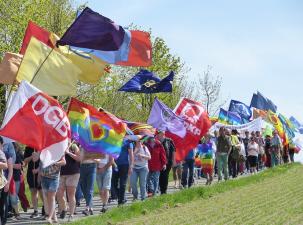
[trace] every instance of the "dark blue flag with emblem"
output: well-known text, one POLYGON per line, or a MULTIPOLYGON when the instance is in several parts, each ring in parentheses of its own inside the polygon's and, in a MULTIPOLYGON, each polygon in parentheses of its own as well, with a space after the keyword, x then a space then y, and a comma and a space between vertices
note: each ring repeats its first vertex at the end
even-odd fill
POLYGON ((265 97, 259 92, 256 93, 258 94, 253 94, 253 96, 251 102, 250 107, 253 107, 259 109, 268 111, 269 110, 276 112, 277 111, 277 107, 272 101, 265 97))
POLYGON ((230 101, 229 109, 228 111, 237 113, 243 118, 249 121, 252 116, 252 112, 250 108, 250 107, 243 103, 239 101, 233 100, 230 101))
POLYGON ((151 93, 168 92, 172 92, 172 82, 174 77, 174 73, 172 70, 169 74, 169 75, 161 80, 158 76, 151 72, 147 70, 140 70, 137 74, 126 83, 118 90, 121 91, 129 92, 144 93, 151 93))

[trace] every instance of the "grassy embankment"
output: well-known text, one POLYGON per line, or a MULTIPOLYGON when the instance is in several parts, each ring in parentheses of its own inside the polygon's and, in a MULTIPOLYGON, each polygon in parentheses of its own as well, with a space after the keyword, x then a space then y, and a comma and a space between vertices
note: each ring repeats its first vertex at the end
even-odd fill
POLYGON ((303 220, 303 166, 299 164, 292 164, 290 165, 285 165, 264 171, 256 175, 220 183, 207 187, 196 187, 177 192, 170 195, 161 196, 142 202, 137 202, 132 205, 113 209, 103 215, 90 217, 76 221, 73 224, 160 224, 300 224, 303 220))

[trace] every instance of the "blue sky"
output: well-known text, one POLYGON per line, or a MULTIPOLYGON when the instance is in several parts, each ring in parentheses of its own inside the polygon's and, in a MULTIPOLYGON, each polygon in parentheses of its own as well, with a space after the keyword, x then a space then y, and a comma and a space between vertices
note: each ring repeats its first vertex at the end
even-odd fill
POLYGON ((94 10, 110 18, 123 27, 133 23, 145 29, 151 28, 154 36, 158 36, 164 39, 173 53, 181 57, 191 69, 189 76, 196 77, 204 71, 208 65, 212 66, 214 74, 218 74, 223 77, 222 98, 235 99, 249 104, 253 93, 258 90, 265 96, 271 99, 278 107, 278 111, 288 116, 293 115, 303 123, 303 100, 302 96, 303 70, 303 1, 297 0, 254 0, 249 1, 237 0, 223 0, 219 1, 193 0, 182 1, 176 0, 130 0, 124 1, 113 0, 109 1, 89 0, 88 5, 94 10))

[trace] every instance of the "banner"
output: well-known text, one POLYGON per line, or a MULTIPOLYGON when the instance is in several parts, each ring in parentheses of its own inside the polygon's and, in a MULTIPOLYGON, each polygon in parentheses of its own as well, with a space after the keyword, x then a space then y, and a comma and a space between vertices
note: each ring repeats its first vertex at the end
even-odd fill
POLYGON ((176 147, 176 160, 179 161, 183 160, 191 149, 196 148, 201 138, 206 134, 210 127, 211 123, 208 117, 208 115, 201 103, 186 98, 182 98, 175 109, 175 114, 179 116, 184 119, 186 130, 186 135, 182 138, 170 132, 165 132, 166 136, 171 138, 173 140, 176 147))
POLYGON ((213 125, 210 129, 210 132, 214 132, 215 130, 219 130, 220 127, 224 127, 230 130, 236 129, 239 133, 243 133, 246 131, 252 132, 253 131, 262 131, 263 126, 263 122, 262 118, 258 118, 254 120, 253 121, 246 124, 240 125, 228 125, 221 123, 218 122, 213 125))
POLYGON ((59 160, 63 155, 68 146, 68 139, 70 136, 70 125, 66 114, 57 100, 53 99, 25 81, 22 81, 16 93, 13 98, 9 108, 6 112, 2 126, 0 130, 0 135, 14 140, 31 147, 38 151, 42 151, 40 158, 43 163, 43 168, 59 160))

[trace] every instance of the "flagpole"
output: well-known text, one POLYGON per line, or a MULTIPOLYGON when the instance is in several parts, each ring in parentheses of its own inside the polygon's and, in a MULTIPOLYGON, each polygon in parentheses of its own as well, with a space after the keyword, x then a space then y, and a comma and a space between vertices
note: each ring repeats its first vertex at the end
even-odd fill
POLYGON ((50 52, 49 52, 47 56, 40 65, 38 69, 35 73, 33 77, 30 82, 32 84, 38 73, 46 61, 49 57, 50 55, 54 50, 54 48, 52 48, 50 52))

